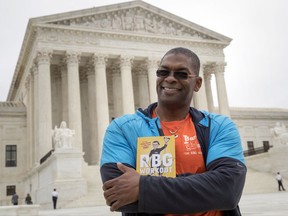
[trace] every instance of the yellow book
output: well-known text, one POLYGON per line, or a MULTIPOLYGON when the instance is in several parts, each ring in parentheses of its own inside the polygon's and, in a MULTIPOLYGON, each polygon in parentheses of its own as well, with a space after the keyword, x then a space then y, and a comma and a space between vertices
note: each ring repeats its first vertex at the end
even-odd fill
POLYGON ((175 136, 157 136, 155 137, 139 137, 137 144, 137 161, 136 170, 139 174, 143 175, 158 176, 172 177, 176 177, 175 142, 175 136))

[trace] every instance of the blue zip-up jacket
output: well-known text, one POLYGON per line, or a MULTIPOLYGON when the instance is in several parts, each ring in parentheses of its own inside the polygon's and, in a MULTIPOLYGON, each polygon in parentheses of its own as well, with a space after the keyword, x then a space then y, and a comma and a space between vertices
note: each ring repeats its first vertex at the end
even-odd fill
MULTIPOLYGON (((236 126, 227 116, 213 114, 203 111, 199 111, 194 108, 190 108, 190 112, 206 164, 206 172, 200 174, 184 173, 174 178, 151 176, 140 176, 139 197, 138 202, 122 207, 120 210, 124 216, 146 216, 163 215, 168 213, 175 214, 184 214, 209 211, 212 210, 222 210, 225 216, 237 216, 241 215, 238 207, 245 181, 246 169, 240 137, 236 126)), ((153 111, 158 103, 153 103, 145 110, 138 109, 136 114, 129 114, 113 120, 106 131, 104 139, 101 161, 101 176, 103 182, 121 175, 122 173, 117 167, 116 163, 120 162, 135 169, 136 167, 136 146, 138 137, 155 136, 159 136, 164 135, 158 118, 152 118, 153 111)))

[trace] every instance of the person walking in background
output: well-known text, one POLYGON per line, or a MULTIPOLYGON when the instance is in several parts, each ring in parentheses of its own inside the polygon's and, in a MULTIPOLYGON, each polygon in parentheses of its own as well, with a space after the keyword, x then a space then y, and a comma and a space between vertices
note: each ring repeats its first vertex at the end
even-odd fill
POLYGON ((32 199, 29 193, 28 193, 25 199, 25 203, 29 205, 32 204, 33 204, 32 199))
POLYGON ((53 208, 56 209, 57 205, 58 195, 58 193, 55 188, 52 193, 53 208))
POLYGON ((11 201, 13 205, 18 205, 18 201, 19 197, 16 192, 12 195, 12 197, 11 201))
POLYGON ((276 179, 278 183, 278 187, 279 191, 281 191, 281 187, 284 192, 285 190, 285 189, 283 185, 281 173, 280 175, 280 172, 277 172, 276 179))
POLYGON ((190 106, 194 92, 198 92, 202 83, 202 79, 199 75, 200 61, 197 55, 187 48, 177 47, 167 52, 160 62, 159 69, 155 71, 158 102, 152 104, 145 109, 138 109, 135 114, 127 114, 113 120, 108 127, 105 134, 101 159, 101 175, 103 183, 104 196, 111 211, 121 211, 123 216, 138 216, 142 215, 149 216, 155 215, 164 216, 180 215, 184 216, 237 216, 241 215, 238 204, 241 197, 247 171, 240 137, 237 127, 229 117, 198 110, 190 106), (136 165, 137 141, 138 137, 163 136, 171 136, 175 136, 176 156, 176 178, 169 178, 162 176, 149 176, 141 175, 135 171, 136 165))

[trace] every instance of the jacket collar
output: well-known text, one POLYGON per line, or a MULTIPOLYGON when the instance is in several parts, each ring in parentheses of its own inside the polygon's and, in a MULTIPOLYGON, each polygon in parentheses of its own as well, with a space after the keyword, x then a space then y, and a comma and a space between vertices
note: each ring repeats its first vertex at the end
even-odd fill
MULTIPOLYGON (((202 112, 196 109, 197 108, 190 107, 189 112, 192 117, 192 119, 195 125, 196 124, 197 124, 201 122, 202 124, 201 119, 202 121, 205 117, 205 114, 202 112)), ((147 117, 152 118, 153 111, 157 106, 157 102, 150 104, 147 108, 143 110, 144 109, 139 108, 138 111, 139 111, 145 115, 147 117)), ((207 125, 204 123, 203 121, 204 125, 207 125)))

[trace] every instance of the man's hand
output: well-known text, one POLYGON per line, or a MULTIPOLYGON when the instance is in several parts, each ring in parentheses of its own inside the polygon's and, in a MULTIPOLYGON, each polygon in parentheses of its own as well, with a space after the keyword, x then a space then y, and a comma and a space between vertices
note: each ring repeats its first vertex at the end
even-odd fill
POLYGON ((140 174, 139 174, 132 168, 126 166, 120 163, 117 163, 117 165, 118 169, 122 171, 124 173, 122 175, 114 179, 107 181, 103 184, 104 196, 106 200, 106 204, 110 206, 110 211, 115 211, 121 207, 126 205, 137 201, 138 200, 139 192, 139 188, 140 174))
POLYGON ((166 137, 165 135, 164 140, 164 145, 167 145, 170 139, 170 137, 166 137))

